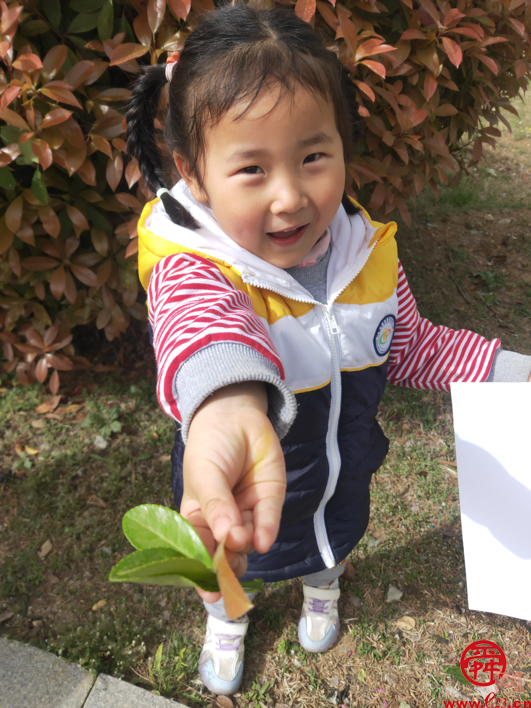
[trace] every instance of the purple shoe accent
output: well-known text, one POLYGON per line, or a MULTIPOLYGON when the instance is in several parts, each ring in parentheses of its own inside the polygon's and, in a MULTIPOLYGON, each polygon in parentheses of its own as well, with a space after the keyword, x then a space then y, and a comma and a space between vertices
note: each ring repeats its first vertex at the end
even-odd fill
POLYGON ((330 601, 319 600, 315 598, 310 599, 311 602, 310 611, 324 614, 328 614, 328 605, 330 601))
POLYGON ((218 640, 217 645, 217 650, 224 651, 236 651, 239 649, 242 637, 237 635, 215 633, 214 637, 215 636, 218 640))

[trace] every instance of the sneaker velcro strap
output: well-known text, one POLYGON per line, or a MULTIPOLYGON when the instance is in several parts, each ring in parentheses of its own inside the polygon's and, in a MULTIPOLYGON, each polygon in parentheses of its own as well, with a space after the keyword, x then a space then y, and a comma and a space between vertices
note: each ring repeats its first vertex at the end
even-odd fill
POLYGON ((249 625, 249 621, 243 622, 231 622, 219 620, 212 616, 208 616, 208 627, 214 632, 233 635, 236 636, 245 636, 249 625))
POLYGON ((305 598, 313 598, 319 600, 327 600, 327 601, 339 599, 340 595, 340 588, 333 589, 321 588, 316 588, 303 584, 303 590, 305 598))

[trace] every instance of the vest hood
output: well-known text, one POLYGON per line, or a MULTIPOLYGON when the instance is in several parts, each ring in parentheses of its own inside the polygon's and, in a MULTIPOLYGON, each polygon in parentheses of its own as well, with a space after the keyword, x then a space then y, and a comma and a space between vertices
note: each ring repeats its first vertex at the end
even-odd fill
MULTIPOLYGON (((171 190, 170 194, 183 205, 200 225, 199 229, 191 230, 172 222, 160 200, 156 199, 145 205, 138 224, 139 246, 139 276, 143 286, 147 288, 153 268, 160 259, 166 256, 184 252, 197 254, 234 269, 246 283, 260 287, 269 287, 292 298, 298 295, 307 299, 309 295, 300 284, 285 271, 270 264, 246 250, 230 238, 219 226, 210 208, 194 199, 185 182, 181 180, 171 190)), ((353 273, 361 268, 374 247, 379 247, 392 238, 397 230, 394 222, 385 225, 371 220, 362 208, 359 214, 350 217, 341 205, 330 226, 332 249, 328 272, 328 286, 329 296, 332 300, 351 279, 353 273)))

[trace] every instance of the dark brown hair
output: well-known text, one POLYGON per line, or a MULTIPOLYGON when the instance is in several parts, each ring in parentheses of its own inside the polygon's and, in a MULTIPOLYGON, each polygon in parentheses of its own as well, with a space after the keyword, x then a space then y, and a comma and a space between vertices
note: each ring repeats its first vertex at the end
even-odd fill
MULTIPOLYGON (((217 123, 235 103, 242 106, 241 116, 247 111, 265 87, 274 85, 279 87, 279 99, 285 91, 292 94, 299 86, 331 102, 334 107, 338 131, 342 139, 345 161, 349 160, 362 132, 355 91, 347 71, 310 26, 286 9, 255 10, 247 6, 227 6, 209 14, 187 40, 170 82, 168 110, 164 126, 165 141, 171 153, 176 152, 201 184, 198 163, 204 153, 205 125, 217 123)), ((128 152, 136 158, 147 185, 155 192, 166 186, 159 152, 155 141, 154 122, 161 90, 166 82, 165 65, 146 67, 135 85, 127 110, 128 152)), ((190 228, 197 228, 192 216, 166 192, 162 197, 167 212, 174 221, 190 228)), ((342 202, 348 213, 357 213, 345 195, 342 202)))

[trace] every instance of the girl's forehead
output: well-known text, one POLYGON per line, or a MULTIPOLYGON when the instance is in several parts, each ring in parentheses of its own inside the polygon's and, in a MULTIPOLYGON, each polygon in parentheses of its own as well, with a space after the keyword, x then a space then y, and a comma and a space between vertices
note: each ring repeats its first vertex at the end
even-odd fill
POLYGON ((262 92, 251 105, 235 105, 215 124, 206 128, 205 136, 206 160, 219 159, 230 164, 271 155, 277 159, 298 150, 320 146, 341 144, 341 138, 337 128, 334 109, 332 102, 301 88, 292 92, 280 92, 275 89, 262 92))
POLYGON ((233 122, 259 121, 265 118, 270 118, 274 121, 288 121, 300 119, 300 113, 304 114, 309 112, 321 114, 330 112, 334 112, 332 102, 315 92, 297 84, 292 90, 277 84, 267 86, 255 97, 238 101, 229 108, 223 119, 233 122))

